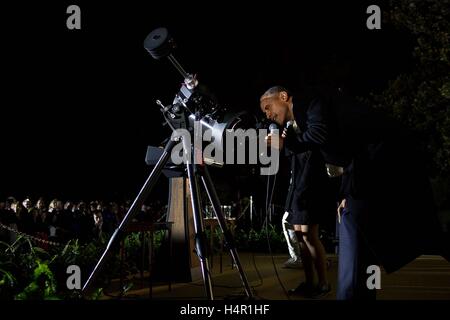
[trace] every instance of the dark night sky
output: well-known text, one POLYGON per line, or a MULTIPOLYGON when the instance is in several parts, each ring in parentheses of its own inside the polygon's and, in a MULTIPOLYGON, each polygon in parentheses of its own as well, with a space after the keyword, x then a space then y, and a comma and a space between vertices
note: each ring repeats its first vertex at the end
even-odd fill
POLYGON ((170 133, 161 124, 163 119, 154 103, 156 99, 171 101, 182 79, 168 61, 156 61, 144 50, 142 43, 148 33, 156 27, 167 26, 179 46, 174 54, 187 70, 198 74, 199 79, 216 93, 220 101, 232 108, 256 110, 259 96, 268 86, 280 83, 294 88, 302 83, 333 78, 351 94, 366 94, 372 90, 381 90, 397 74, 410 66, 411 46, 406 36, 383 25, 381 30, 367 30, 366 25, 366 5, 330 5, 318 2, 312 7, 296 3, 296 8, 280 2, 243 7, 226 1, 220 6, 208 4, 189 7, 171 3, 164 7, 126 2, 96 4, 80 1, 49 4, 41 2, 37 4, 2 6, 2 110, 1 129, 0 197, 32 195, 59 196, 65 198, 126 196, 136 194, 150 171, 144 162, 146 146, 157 144, 170 133), (82 15, 82 31, 66 30, 66 7, 71 4, 80 4, 82 15))

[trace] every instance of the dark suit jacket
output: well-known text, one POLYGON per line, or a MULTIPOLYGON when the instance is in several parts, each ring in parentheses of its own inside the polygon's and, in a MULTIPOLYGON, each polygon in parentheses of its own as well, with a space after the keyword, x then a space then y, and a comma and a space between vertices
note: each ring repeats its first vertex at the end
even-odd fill
POLYGON ((336 201, 330 179, 327 174, 324 160, 319 150, 312 150, 301 153, 296 153, 286 149, 286 155, 290 158, 291 168, 291 180, 286 200, 285 211, 289 211, 307 218, 309 224, 321 224, 333 218, 336 208, 336 201))
POLYGON ((394 120, 369 107, 342 96, 334 95, 313 94, 309 96, 297 97, 294 101, 294 114, 302 132, 298 134, 289 129, 285 143, 286 147, 297 152, 318 148, 327 163, 345 167, 342 189, 343 196, 363 200, 367 203, 367 218, 360 230, 366 230, 364 237, 380 262, 388 272, 393 272, 413 260, 418 256, 425 253, 439 253, 448 257, 448 245, 444 249, 443 236, 437 217, 430 185, 425 172, 425 166, 409 132, 394 120))

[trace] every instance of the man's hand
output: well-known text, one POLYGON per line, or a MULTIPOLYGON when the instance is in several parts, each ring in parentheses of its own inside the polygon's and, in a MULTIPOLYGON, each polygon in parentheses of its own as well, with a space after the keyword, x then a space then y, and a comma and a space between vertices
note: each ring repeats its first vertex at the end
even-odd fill
POLYGON ((275 134, 269 133, 265 138, 267 145, 277 149, 280 150, 283 148, 284 145, 285 133, 283 129, 283 133, 281 137, 277 134, 275 134), (274 140, 274 139, 278 139, 278 143, 274 140))
POLYGON ((338 222, 341 223, 341 211, 345 209, 346 207, 346 199, 343 199, 339 205, 337 210, 338 218, 338 222))

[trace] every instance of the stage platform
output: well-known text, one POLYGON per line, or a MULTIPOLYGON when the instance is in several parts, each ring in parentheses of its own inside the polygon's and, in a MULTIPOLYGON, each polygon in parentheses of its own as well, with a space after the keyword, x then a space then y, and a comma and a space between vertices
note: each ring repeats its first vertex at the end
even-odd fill
MULTIPOLYGON (((382 271, 381 288, 377 293, 377 299, 382 300, 450 300, 450 264, 439 256, 422 256, 403 268, 399 271, 389 275, 382 271)), ((283 269, 283 263, 289 257, 285 255, 274 255, 244 252, 239 252, 242 263, 257 299, 268 300, 302 300, 306 298, 291 296, 287 296, 280 283, 288 290, 297 286, 303 280, 303 269, 283 269)), ((228 299, 245 298, 244 293, 237 270, 231 266, 231 260, 228 254, 223 255, 223 270, 221 274, 219 266, 219 257, 215 256, 212 272, 215 299, 221 300, 228 299)), ((188 283, 172 283, 170 291, 167 283, 154 282, 151 300, 205 300, 203 282, 200 280, 188 283)), ((137 274, 133 286, 121 299, 125 300, 136 299, 150 299, 149 293, 148 278, 142 282, 137 274)), ((332 287, 332 292, 322 300, 335 300, 335 293, 337 277, 337 256, 329 255, 330 264, 329 277, 332 287)), ((105 296, 104 299, 113 299, 119 293, 110 287, 107 291, 110 296, 105 296)))

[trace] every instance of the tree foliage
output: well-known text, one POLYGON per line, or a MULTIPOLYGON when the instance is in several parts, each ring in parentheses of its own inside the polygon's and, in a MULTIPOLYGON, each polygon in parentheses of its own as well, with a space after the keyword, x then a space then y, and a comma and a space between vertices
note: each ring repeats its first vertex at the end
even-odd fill
POLYGON ((412 54, 414 59, 414 66, 410 72, 401 74, 394 80, 390 82, 386 90, 372 97, 376 107, 385 109, 389 113, 415 131, 421 139, 423 150, 427 153, 432 176, 449 181, 450 171, 450 44, 449 38, 450 30, 450 0, 391 0, 389 11, 385 12, 387 23, 413 36, 415 42, 412 54))

